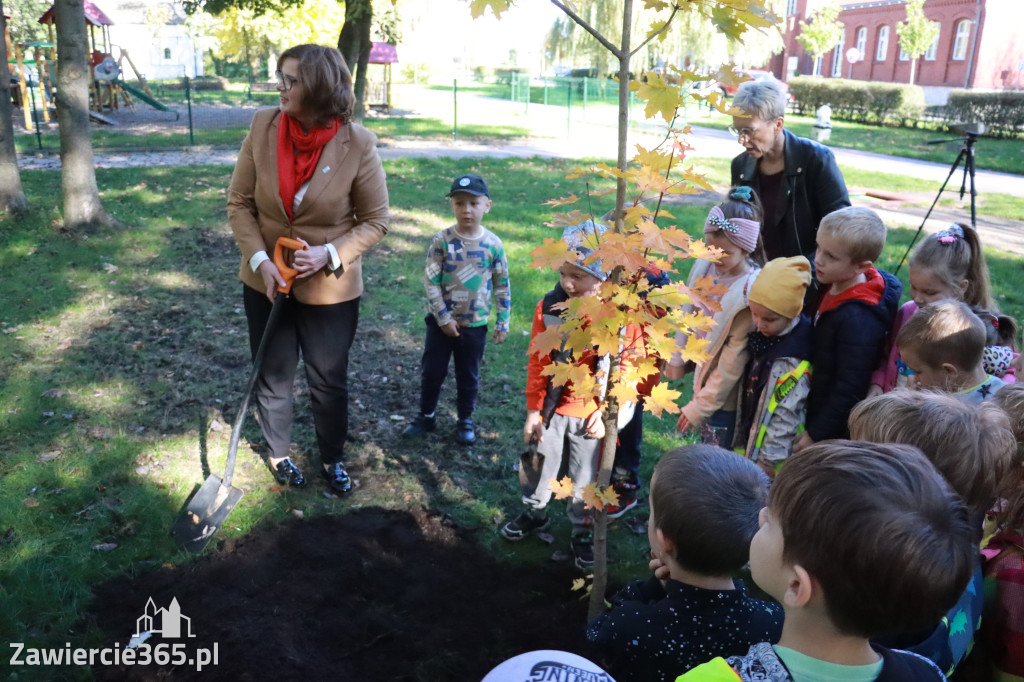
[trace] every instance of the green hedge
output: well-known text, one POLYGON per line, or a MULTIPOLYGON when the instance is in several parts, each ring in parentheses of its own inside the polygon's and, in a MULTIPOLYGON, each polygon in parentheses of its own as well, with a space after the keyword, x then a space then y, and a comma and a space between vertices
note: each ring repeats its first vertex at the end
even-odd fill
POLYGON ((960 89, 951 91, 945 111, 945 118, 949 123, 968 122, 984 122, 988 129, 988 133, 996 137, 1013 137, 1024 131, 1024 92, 1014 91, 980 92, 960 89))
POLYGON ((790 92, 794 99, 798 114, 813 114, 822 104, 829 104, 833 110, 833 117, 839 120, 882 123, 896 122, 902 125, 911 120, 919 120, 925 108, 923 89, 918 86, 896 83, 883 83, 831 78, 800 76, 789 80, 790 92))

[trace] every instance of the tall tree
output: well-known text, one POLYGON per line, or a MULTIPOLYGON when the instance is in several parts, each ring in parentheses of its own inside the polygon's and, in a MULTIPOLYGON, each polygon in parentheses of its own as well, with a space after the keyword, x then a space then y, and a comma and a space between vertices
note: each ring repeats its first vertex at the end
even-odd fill
POLYGON ((915 82, 916 64, 921 55, 925 54, 941 32, 939 24, 926 18, 923 9, 924 0, 907 0, 905 5, 907 17, 905 21, 896 23, 896 31, 901 49, 909 56, 911 65, 909 82, 912 86, 915 82))
POLYGON ((88 45, 83 0, 56 0, 54 4, 58 56, 56 106, 59 125, 62 171, 63 207, 64 229, 70 231, 97 226, 118 224, 107 213, 101 204, 95 174, 93 152, 91 146, 89 115, 89 80, 88 45))
MULTIPOLYGON (((5 65, 0 72, 0 212, 5 212, 19 216, 28 210, 28 203, 22 189, 14 143, 13 118, 9 80, 5 65)), ((2 0, 0 0, 0 34, 6 35, 6 24, 2 0)), ((7 65, 6 41, 0 40, 0 64, 7 65)))
POLYGON ((372 0, 347 0, 345 4, 345 19, 338 40, 338 48, 354 76, 354 93, 357 100, 353 114, 356 121, 361 121, 364 113, 365 91, 370 50, 372 46, 371 31, 373 16, 372 0))
POLYGON ((814 75, 820 75, 821 58, 828 52, 836 47, 843 35, 844 27, 843 23, 838 20, 840 9, 837 2, 833 2, 820 8, 808 16, 808 20, 799 22, 801 33, 797 35, 797 40, 807 53, 815 57, 814 75))

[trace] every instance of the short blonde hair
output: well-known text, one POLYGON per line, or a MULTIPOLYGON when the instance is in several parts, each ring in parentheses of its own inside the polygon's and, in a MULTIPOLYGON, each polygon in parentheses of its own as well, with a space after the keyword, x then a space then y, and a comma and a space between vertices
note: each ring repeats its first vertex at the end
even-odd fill
POLYGON ((1024 383, 1014 383, 1003 387, 995 394, 990 402, 1004 411, 1008 417, 1011 429, 1017 441, 1016 460, 1004 482, 1000 497, 1006 500, 996 515, 997 522, 1001 525, 1018 531, 1024 530, 1024 383))
POLYGON ((913 445, 923 452, 974 512, 985 512, 998 496, 1005 477, 1011 469, 1016 451, 1016 441, 1006 414, 995 404, 970 405, 948 394, 932 391, 899 390, 866 399, 854 407, 849 419, 851 438, 873 442, 913 445))
POLYGON ((861 207, 846 207, 829 213, 822 219, 818 231, 825 233, 839 242, 850 261, 856 263, 867 261, 874 262, 880 257, 886 241, 886 227, 877 213, 870 209, 861 207))
POLYGON ((945 299, 925 306, 911 316, 897 334, 896 343, 899 349, 909 349, 931 368, 936 369, 948 362, 963 371, 970 371, 981 365, 986 341, 985 326, 966 304, 952 299, 945 299))

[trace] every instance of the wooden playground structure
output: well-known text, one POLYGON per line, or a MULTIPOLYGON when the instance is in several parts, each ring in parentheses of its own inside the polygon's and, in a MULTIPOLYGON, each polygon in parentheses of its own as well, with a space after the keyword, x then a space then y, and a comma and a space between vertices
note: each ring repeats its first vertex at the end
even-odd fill
MULTIPOLYGON (((104 109, 117 110, 121 102, 134 112, 133 94, 159 110, 172 111, 155 99, 143 75, 138 72, 127 51, 112 44, 108 27, 114 22, 90 0, 84 0, 85 18, 88 29, 89 61, 90 116, 99 122, 116 125, 115 121, 101 114, 104 109), (126 61, 141 86, 141 91, 130 86, 121 79, 126 61), (120 56, 115 60, 112 52, 116 46, 120 56)), ((57 54, 54 32, 55 11, 52 5, 38 20, 48 28, 48 41, 21 44, 12 42, 6 22, 4 38, 8 57, 8 70, 17 78, 16 103, 23 111, 26 130, 31 128, 34 123, 51 123, 50 110, 56 88, 57 54), (37 77, 33 80, 28 65, 35 68, 37 77), (38 107, 35 99, 37 95, 40 100, 38 107)))

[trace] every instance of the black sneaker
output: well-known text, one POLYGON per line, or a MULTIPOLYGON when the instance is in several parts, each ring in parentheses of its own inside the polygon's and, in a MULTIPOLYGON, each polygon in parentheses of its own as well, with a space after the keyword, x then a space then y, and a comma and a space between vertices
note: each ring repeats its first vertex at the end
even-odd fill
POLYGON ((574 558, 574 563, 577 568, 585 572, 591 571, 594 565, 593 542, 593 537, 592 533, 587 532, 585 533, 574 533, 570 539, 570 543, 574 558))
POLYGON ((609 519, 615 519, 619 518, 632 508, 636 507, 638 503, 637 496, 639 485, 628 480, 617 480, 612 482, 612 488, 616 492, 618 499, 616 503, 611 505, 606 505, 605 510, 606 514, 609 519))
POLYGON ((475 443, 476 437, 474 424, 472 418, 466 418, 457 420, 456 431, 456 439, 459 444, 468 445, 475 443))
POLYGON ((422 414, 418 414, 414 419, 403 431, 401 435, 404 437, 423 437, 428 433, 433 432, 436 428, 436 418, 433 416, 428 417, 422 414))
POLYGON ((551 521, 546 515, 542 517, 536 517, 524 511, 515 519, 505 524, 500 530, 500 534, 509 541, 518 541, 523 539, 529 535, 545 531, 550 527, 551 521))

